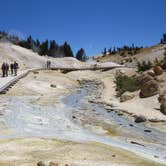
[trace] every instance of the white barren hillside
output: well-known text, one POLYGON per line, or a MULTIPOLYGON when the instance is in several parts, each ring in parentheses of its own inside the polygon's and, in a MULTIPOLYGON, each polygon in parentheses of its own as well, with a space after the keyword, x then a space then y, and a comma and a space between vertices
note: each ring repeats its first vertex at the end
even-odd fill
POLYGON ((20 67, 24 69, 27 68, 41 68, 45 67, 46 62, 48 59, 51 60, 53 66, 58 67, 76 67, 85 66, 85 64, 78 61, 74 58, 69 57, 65 58, 52 58, 45 56, 41 56, 31 50, 26 49, 16 45, 6 42, 1 42, 0 45, 0 63, 6 61, 9 63, 16 61, 19 63, 20 67))
MULTIPOLYGON (((2 64, 4 62, 13 63, 11 62, 16 61, 18 62, 21 69, 38 68, 44 68, 47 60, 51 60, 51 65, 52 67, 77 68, 82 68, 91 67, 95 64, 93 63, 89 63, 81 62, 76 59, 71 57, 59 58, 54 58, 45 56, 41 56, 31 50, 26 49, 22 47, 18 46, 8 42, 0 42, 0 64, 2 64)), ((114 63, 108 62, 110 63, 96 63, 96 65, 100 67, 119 66, 119 65, 114 63)))

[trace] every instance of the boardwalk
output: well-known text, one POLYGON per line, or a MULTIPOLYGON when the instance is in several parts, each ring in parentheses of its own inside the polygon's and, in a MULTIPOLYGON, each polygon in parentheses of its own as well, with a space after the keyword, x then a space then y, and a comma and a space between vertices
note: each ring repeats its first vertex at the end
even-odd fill
POLYGON ((99 70, 103 71, 110 70, 116 68, 121 68, 125 66, 119 66, 121 65, 117 66, 108 66, 104 67, 100 66, 84 67, 80 68, 70 68, 56 67, 52 67, 49 69, 54 70, 59 70, 63 72, 64 73, 70 72, 73 71, 80 71, 91 70, 96 71, 94 70, 99 70))
MULTIPOLYGON (((46 69, 36 68, 34 69, 30 69, 24 70, 19 72, 17 76, 13 76, 3 77, 5 78, 1 77, 0 78, 0 94, 5 94, 11 86, 12 86, 19 80, 27 75, 28 75, 29 72, 39 70, 44 70, 46 69)), ((76 68, 69 68, 57 67, 53 67, 49 69, 52 70, 59 70, 63 73, 65 73, 73 71, 77 71, 94 70, 103 70, 101 71, 111 70, 111 69, 123 67, 124 66, 117 66, 103 67, 99 67, 101 66, 97 67, 95 66, 96 67, 92 67, 76 68)))
POLYGON ((0 94, 5 94, 8 89, 12 86, 18 81, 22 78, 28 75, 30 73, 28 72, 39 70, 41 69, 28 69, 26 70, 25 70, 18 72, 17 76, 10 76, 10 75, 7 77, 0 77, 0 94))

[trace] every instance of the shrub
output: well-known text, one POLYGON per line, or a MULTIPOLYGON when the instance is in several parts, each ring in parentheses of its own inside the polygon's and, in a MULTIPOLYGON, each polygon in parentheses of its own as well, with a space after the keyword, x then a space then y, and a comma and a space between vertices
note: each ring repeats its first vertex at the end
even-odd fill
POLYGON ((146 62, 147 61, 142 61, 142 63, 138 61, 137 64, 137 68, 139 72, 141 71, 145 71, 150 69, 154 66, 150 61, 146 62))
POLYGON ((134 76, 130 77, 126 75, 119 72, 117 72, 115 78, 116 89, 118 92, 118 96, 122 95, 123 93, 127 91, 132 92, 133 92, 140 89, 140 87, 141 77, 139 76, 134 76))
POLYGON ((166 49, 164 52, 164 60, 166 60, 166 49))
POLYGON ((159 62, 158 58, 155 58, 154 63, 155 66, 159 66, 160 64, 160 60, 159 62))
POLYGON ((129 59, 130 64, 133 60, 132 58, 129 58, 129 59))

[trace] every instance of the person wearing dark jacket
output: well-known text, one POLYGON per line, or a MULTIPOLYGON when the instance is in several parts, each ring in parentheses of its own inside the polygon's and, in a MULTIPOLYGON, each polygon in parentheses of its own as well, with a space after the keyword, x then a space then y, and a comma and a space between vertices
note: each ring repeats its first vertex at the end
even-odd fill
POLYGON ((5 68, 5 75, 8 76, 9 68, 9 64, 7 63, 5 63, 6 67, 5 68))
POLYGON ((18 65, 19 64, 15 61, 13 65, 14 73, 15 77, 17 75, 18 65))
POLYGON ((6 70, 6 66, 4 62, 3 63, 1 67, 2 71, 2 77, 5 77, 6 70))
POLYGON ((11 75, 13 75, 14 71, 14 64, 12 62, 10 65, 11 75))

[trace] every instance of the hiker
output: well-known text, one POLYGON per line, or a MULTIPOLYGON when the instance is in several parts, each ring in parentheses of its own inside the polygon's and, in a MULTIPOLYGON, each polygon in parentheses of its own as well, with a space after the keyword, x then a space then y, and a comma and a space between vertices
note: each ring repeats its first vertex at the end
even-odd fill
POLYGON ((2 77, 5 77, 5 73, 6 67, 5 63, 3 62, 1 69, 2 69, 2 77))
POLYGON ((6 61, 5 66, 5 75, 8 76, 9 66, 9 65, 6 61))
POLYGON ((11 75, 13 75, 14 71, 14 64, 12 62, 10 65, 11 75))
POLYGON ((49 60, 47 60, 46 63, 46 68, 49 69, 50 69, 51 65, 51 61, 49 60))
POLYGON ((50 70, 51 66, 51 61, 49 59, 48 63, 48 67, 50 70))
POLYGON ((46 62, 46 69, 48 69, 48 59, 46 62))
POLYGON ((17 62, 15 61, 13 65, 14 73, 15 77, 17 74, 18 67, 19 67, 17 62))

